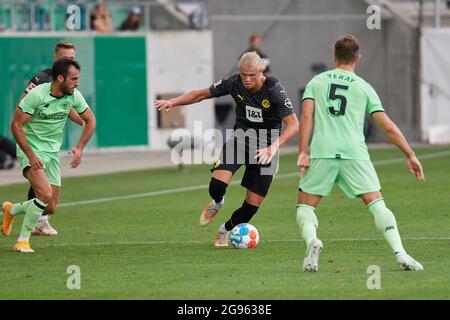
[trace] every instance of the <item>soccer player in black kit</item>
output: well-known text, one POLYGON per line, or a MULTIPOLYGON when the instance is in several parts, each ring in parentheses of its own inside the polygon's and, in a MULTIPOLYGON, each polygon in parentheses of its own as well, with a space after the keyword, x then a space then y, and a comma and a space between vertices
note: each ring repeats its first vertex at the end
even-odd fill
POLYGON ((200 214, 200 225, 205 226, 212 222, 218 211, 224 206, 224 196, 227 188, 234 174, 243 164, 246 168, 241 185, 247 189, 246 197, 241 207, 234 211, 230 219, 220 226, 215 241, 215 247, 228 246, 228 234, 237 224, 249 222, 260 206, 266 196, 275 172, 278 149, 287 142, 298 132, 299 124, 291 103, 283 87, 277 79, 262 74, 266 67, 259 55, 254 52, 247 52, 241 58, 239 64, 239 73, 216 82, 210 88, 195 90, 169 100, 157 100, 153 103, 158 110, 167 112, 175 107, 199 102, 203 100, 231 94, 236 103, 236 123, 234 127, 233 134, 223 147, 221 156, 212 169, 213 174, 209 186, 209 193, 212 200, 200 214), (281 130, 283 121, 286 126, 281 130))
MULTIPOLYGON (((57 232, 50 224, 48 220, 50 215, 55 213, 56 207, 56 203, 58 202, 60 191, 60 187, 52 186, 53 190, 54 199, 52 199, 51 203, 42 214, 36 227, 32 232, 32 235, 37 235, 56 236, 57 232)), ((73 43, 66 41, 60 41, 55 45, 54 52, 54 62, 63 59, 68 59, 75 60, 76 56, 76 49, 73 43)), ((50 82, 52 81, 51 68, 43 70, 36 75, 32 77, 18 101, 17 105, 19 105, 20 101, 35 87, 41 84, 50 82)), ((69 118, 74 122, 84 127, 84 122, 75 110, 72 108, 69 113, 69 118)), ((35 198, 36 196, 32 187, 30 186, 28 193, 28 200, 35 198)))

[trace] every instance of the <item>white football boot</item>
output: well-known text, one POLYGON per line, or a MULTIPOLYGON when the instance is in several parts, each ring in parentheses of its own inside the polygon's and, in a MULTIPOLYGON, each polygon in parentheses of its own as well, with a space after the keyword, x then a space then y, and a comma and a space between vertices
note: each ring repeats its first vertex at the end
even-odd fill
POLYGON ((318 262, 320 253, 323 249, 323 245, 321 240, 317 239, 314 239, 310 244, 306 252, 306 255, 304 259, 303 266, 303 271, 306 272, 317 272, 318 270, 318 262))
POLYGON ((420 271, 424 270, 423 266, 418 262, 412 258, 412 257, 405 253, 400 253, 396 255, 396 260, 399 265, 401 269, 405 270, 420 271))
POLYGON ((55 236, 59 233, 50 225, 48 220, 43 220, 45 221, 39 221, 35 228, 34 229, 31 234, 36 236, 38 235, 51 236, 55 236))

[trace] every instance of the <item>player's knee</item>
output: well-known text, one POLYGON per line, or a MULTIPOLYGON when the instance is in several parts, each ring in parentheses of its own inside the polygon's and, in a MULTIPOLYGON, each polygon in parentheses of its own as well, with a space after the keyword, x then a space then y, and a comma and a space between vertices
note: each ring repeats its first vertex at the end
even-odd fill
POLYGON ((52 194, 51 190, 49 191, 43 191, 39 192, 36 194, 36 198, 40 200, 42 202, 48 204, 50 203, 52 198, 52 194))
POLYGON ((226 189, 228 185, 224 182, 220 180, 213 178, 212 177, 209 186, 209 193, 212 199, 213 198, 217 203, 221 201, 222 201, 224 194, 225 196, 226 189))

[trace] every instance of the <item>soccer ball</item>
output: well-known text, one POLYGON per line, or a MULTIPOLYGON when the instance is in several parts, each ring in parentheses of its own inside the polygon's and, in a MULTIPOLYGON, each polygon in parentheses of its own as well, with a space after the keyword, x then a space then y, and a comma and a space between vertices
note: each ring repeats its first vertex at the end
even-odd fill
POLYGON ((241 223, 234 227, 231 231, 230 237, 231 243, 234 248, 241 249, 251 249, 256 247, 259 241, 259 234, 257 229, 252 225, 248 223, 241 223))

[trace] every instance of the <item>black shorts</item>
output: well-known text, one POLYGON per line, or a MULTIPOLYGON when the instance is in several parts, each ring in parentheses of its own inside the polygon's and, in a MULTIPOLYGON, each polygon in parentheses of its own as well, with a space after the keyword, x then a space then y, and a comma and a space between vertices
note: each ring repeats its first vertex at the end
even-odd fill
POLYGON ((256 150, 251 150, 247 147, 240 147, 231 139, 223 146, 220 158, 216 162, 211 170, 212 173, 216 170, 223 170, 230 171, 233 175, 244 164, 246 168, 241 182, 241 186, 263 197, 266 197, 274 175, 278 159, 278 156, 274 157, 271 163, 263 165, 257 164, 254 158, 256 150), (227 157, 230 153, 231 150, 234 156, 227 157))

